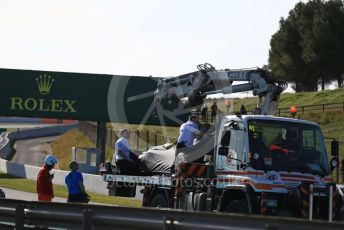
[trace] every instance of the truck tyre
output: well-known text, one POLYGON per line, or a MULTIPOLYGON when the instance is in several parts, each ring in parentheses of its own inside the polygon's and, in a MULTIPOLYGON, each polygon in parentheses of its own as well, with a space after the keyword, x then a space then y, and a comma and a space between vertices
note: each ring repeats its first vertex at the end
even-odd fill
POLYGON ((155 207, 164 208, 168 208, 168 201, 166 199, 165 195, 161 193, 156 193, 151 199, 150 204, 149 202, 149 207, 155 207))
POLYGON ((248 205, 246 201, 242 199, 236 199, 238 200, 234 200, 227 204, 224 210, 224 212, 233 213, 238 213, 249 214, 249 209, 248 205))

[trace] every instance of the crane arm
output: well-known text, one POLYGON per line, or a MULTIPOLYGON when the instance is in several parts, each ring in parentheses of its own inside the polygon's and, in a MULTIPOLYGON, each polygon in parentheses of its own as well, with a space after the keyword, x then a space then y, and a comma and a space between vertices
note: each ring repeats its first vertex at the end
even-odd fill
POLYGON ((259 96, 259 101, 256 113, 259 114, 275 114, 277 108, 279 96, 287 87, 287 84, 275 78, 271 72, 259 68, 251 69, 246 69, 232 70, 228 69, 222 70, 217 70, 211 65, 207 63, 202 65, 198 65, 198 71, 186 74, 180 76, 163 79, 159 82, 155 94, 155 104, 161 106, 168 106, 173 109, 175 107, 191 108, 201 106, 206 96, 220 93, 227 94, 235 93, 239 92, 252 91, 254 96, 259 96), (260 107, 260 103, 263 97, 265 97, 265 101, 261 109, 260 107), (242 84, 232 84, 235 82, 245 82, 242 84))

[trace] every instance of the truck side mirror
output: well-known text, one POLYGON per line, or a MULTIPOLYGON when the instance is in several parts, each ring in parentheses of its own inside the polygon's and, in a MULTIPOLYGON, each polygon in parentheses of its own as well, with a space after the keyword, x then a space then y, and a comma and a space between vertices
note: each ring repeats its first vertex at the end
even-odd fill
POLYGON ((229 148, 226 146, 221 146, 219 149, 218 154, 222 156, 227 156, 229 151, 229 148))
POLYGON ((331 172, 335 170, 334 169, 338 168, 339 166, 339 160, 337 156, 333 156, 330 161, 330 168, 331 172))
POLYGON ((339 141, 335 140, 332 140, 331 143, 331 155, 334 156, 338 156, 339 154, 339 141))

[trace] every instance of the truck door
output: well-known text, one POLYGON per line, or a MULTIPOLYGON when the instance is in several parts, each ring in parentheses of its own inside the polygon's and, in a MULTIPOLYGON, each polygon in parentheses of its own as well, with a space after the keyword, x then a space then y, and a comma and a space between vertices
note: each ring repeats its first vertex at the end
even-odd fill
POLYGON ((216 169, 220 171, 229 171, 238 170, 239 162, 243 160, 244 150, 244 133, 243 126, 242 122, 232 121, 225 126, 221 135, 219 141, 217 148, 216 169), (228 154, 218 154, 221 147, 228 147, 228 154))

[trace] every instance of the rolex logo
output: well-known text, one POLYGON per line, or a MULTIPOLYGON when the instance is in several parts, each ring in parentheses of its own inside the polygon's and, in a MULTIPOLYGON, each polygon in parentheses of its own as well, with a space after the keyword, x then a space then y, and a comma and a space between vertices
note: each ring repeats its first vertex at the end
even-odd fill
POLYGON ((36 79, 38 86, 38 87, 40 94, 45 95, 49 94, 50 91, 54 80, 51 76, 44 74, 45 75, 41 75, 37 78, 36 79))

